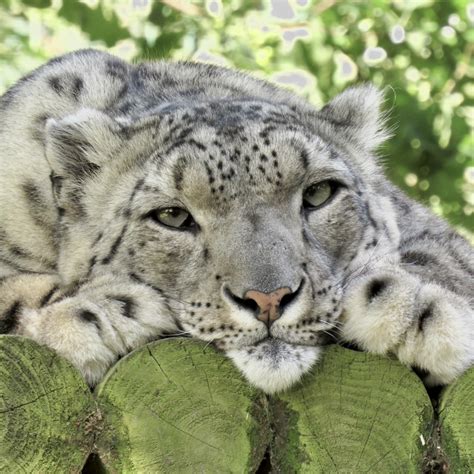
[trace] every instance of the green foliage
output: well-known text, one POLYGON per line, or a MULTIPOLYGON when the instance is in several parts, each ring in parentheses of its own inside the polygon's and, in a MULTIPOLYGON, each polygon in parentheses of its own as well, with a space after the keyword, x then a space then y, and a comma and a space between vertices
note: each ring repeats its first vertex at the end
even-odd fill
POLYGON ((107 47, 113 46, 116 42, 129 37, 129 33, 127 29, 120 26, 118 19, 113 10, 107 17, 102 8, 96 8, 92 9, 77 0, 63 0, 62 6, 58 12, 59 16, 72 23, 77 23, 83 31, 87 33, 91 41, 99 40, 103 41, 107 47), (103 25, 107 25, 106 29, 103 25))
POLYGON ((51 6, 51 4, 50 0, 24 0, 23 2, 25 5, 34 7, 39 8, 46 8, 50 6, 51 6))
POLYGON ((249 70, 258 75, 293 88, 318 106, 351 84, 370 80, 386 90, 386 109, 391 112, 389 124, 394 129, 394 136, 382 150, 389 176, 412 196, 424 202, 467 233, 473 232, 474 194, 474 70, 472 59, 474 52, 474 7, 465 0, 373 0, 369 2, 326 0, 197 0, 192 2, 181 0, 4 0, 0 10, 0 92, 24 73, 53 56, 82 47, 104 48, 128 60, 164 58, 205 60, 249 70))

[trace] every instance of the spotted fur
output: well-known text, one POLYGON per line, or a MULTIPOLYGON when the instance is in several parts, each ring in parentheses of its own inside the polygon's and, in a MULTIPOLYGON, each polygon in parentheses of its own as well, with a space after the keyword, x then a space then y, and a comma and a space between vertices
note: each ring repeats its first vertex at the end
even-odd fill
POLYGON ((187 335, 212 343, 231 358, 251 383, 270 393, 289 387, 314 365, 329 334, 381 354, 396 354, 401 361, 427 374, 429 383, 449 383, 474 363, 473 258, 469 244, 425 208, 407 198, 386 180, 373 151, 386 138, 380 112, 381 94, 371 86, 352 87, 318 111, 298 97, 241 73, 205 64, 156 62, 131 66, 105 53, 89 50, 58 57, 21 80, 0 99, 0 331, 27 336, 49 346, 74 363, 92 385, 98 382, 118 357, 154 338, 187 335), (153 218, 158 208, 181 207, 192 213, 196 226, 185 230, 166 227, 153 218), (327 179, 340 185, 324 205, 311 211, 302 205, 304 189, 327 179), (256 302, 245 295, 285 294, 273 325, 256 313, 256 302))

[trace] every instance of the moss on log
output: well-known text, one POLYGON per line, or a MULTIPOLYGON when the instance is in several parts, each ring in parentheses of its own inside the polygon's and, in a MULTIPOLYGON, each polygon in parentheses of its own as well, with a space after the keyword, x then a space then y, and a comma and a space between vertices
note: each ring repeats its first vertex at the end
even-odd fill
POLYGON ((98 442, 100 457, 107 470, 113 472, 154 472, 179 473, 192 472, 241 473, 254 472, 263 457, 270 435, 266 399, 262 394, 248 386, 231 362, 213 349, 198 342, 184 339, 169 339, 150 344, 122 359, 98 388, 98 397, 105 423, 105 428, 98 442))
POLYGON ((326 352, 322 361, 301 385, 280 396, 280 400, 273 403, 276 436, 272 448, 272 461, 276 472, 289 473, 365 472, 410 473, 420 472, 424 448, 432 418, 432 406, 424 387, 416 375, 396 361, 370 354, 353 351, 339 347, 331 347, 326 352))
POLYGON ((50 472, 80 472, 93 444, 93 432, 96 428, 98 411, 89 389, 77 371, 66 361, 47 348, 42 347, 30 340, 14 336, 0 336, 0 472, 10 473, 23 472, 45 473, 50 472))
POLYGON ((451 470, 454 473, 463 473, 474 472, 474 369, 473 367, 453 384, 445 389, 441 399, 440 410, 441 438, 443 447, 448 457, 451 470))

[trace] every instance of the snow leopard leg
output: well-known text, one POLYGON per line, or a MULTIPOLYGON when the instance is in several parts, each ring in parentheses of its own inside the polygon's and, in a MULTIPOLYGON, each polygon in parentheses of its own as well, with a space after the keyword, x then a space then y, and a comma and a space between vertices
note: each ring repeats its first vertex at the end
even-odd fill
POLYGON ((474 311, 467 296, 459 294, 427 277, 431 274, 424 260, 422 271, 414 265, 404 265, 398 262, 377 263, 363 270, 362 274, 357 275, 349 282, 345 295, 344 310, 340 321, 343 340, 355 343, 364 350, 381 354, 395 354, 401 362, 425 372, 425 380, 428 385, 449 384, 474 363, 474 311))
POLYGON ((4 279, 0 283, 0 332, 26 336, 53 349, 77 367, 90 385, 94 385, 103 377, 110 366, 122 355, 143 344, 164 334, 176 332, 177 328, 170 305, 159 290, 128 277, 104 275, 66 290, 60 288, 56 277, 49 275, 20 275, 4 279))

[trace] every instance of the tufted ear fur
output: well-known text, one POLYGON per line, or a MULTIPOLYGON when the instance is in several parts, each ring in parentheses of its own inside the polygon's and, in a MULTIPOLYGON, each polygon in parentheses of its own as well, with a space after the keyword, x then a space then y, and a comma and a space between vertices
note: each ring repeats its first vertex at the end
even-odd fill
POLYGON ((383 99, 383 94, 375 86, 368 84, 359 86, 352 87, 339 94, 318 112, 318 116, 325 121, 328 122, 348 139, 356 145, 368 151, 370 151, 374 149, 391 135, 384 127, 385 116, 380 110, 383 99))
POLYGON ((112 150, 116 147, 119 141, 118 131, 120 130, 120 125, 104 113, 93 109, 82 109, 75 114, 59 120, 50 118, 46 124, 46 155, 54 174, 54 175, 79 181, 97 171, 100 167, 111 155, 112 150))

